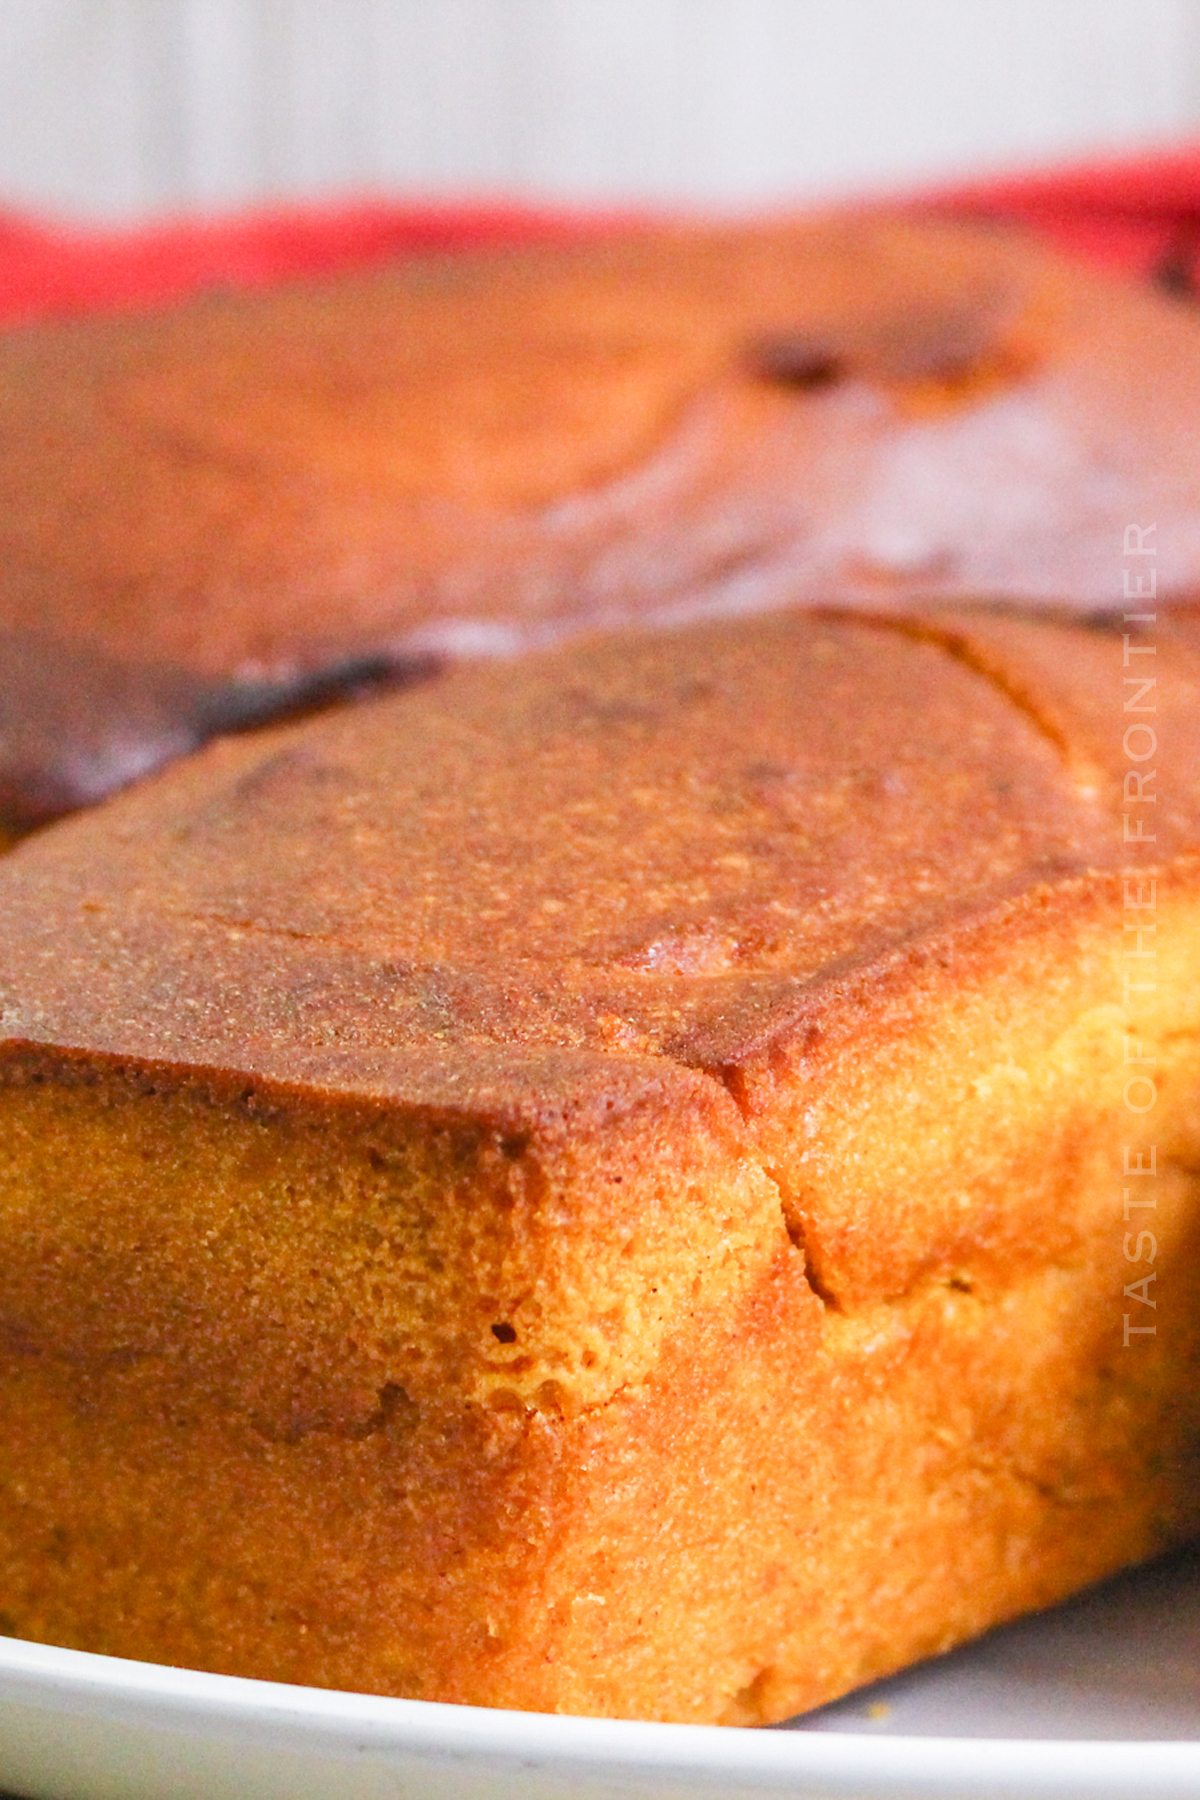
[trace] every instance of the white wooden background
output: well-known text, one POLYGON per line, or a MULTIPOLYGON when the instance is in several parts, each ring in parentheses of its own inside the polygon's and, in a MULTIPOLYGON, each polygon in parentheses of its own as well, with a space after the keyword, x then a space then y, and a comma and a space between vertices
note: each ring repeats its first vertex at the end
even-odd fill
POLYGON ((98 218, 351 189, 713 201, 812 195, 1030 161, 1058 153, 1165 140, 1200 127, 1200 0, 0 0, 0 200, 98 218))

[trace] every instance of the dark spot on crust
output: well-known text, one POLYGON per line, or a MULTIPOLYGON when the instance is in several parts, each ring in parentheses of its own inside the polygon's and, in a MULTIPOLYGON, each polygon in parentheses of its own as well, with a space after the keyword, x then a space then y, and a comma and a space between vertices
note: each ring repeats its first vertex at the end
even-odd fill
POLYGON ((851 378, 881 382, 954 381, 988 366, 1001 350, 1005 327, 1014 312, 1014 296, 993 286, 965 295, 951 303, 932 306, 908 305, 901 313, 875 318, 852 319, 811 332, 769 331, 751 340, 744 355, 751 371, 760 378, 803 391, 819 391, 851 378))
POLYGON ((1200 300, 1195 266, 1200 242, 1200 227, 1189 223, 1181 228, 1174 236, 1151 270, 1151 282, 1160 291, 1172 297, 1193 303, 1200 300))
POLYGON ((491 1329, 493 1336, 501 1343, 510 1344, 516 1342, 517 1334, 515 1327, 507 1321, 492 1323, 491 1329))
POLYGON ((844 378, 848 372, 842 356, 831 346, 801 334, 782 333, 762 337, 751 342, 747 351, 747 361, 754 374, 764 380, 805 391, 813 391, 831 387, 844 378))
POLYGON ((332 1413, 297 1414, 280 1422, 256 1415, 251 1418, 252 1429, 269 1441, 293 1446, 314 1433, 348 1441, 360 1441, 385 1431, 412 1431, 417 1423, 418 1408, 405 1389, 398 1383, 388 1382, 379 1390, 376 1408, 359 1418, 344 1418, 332 1413))
POLYGON ((1097 610, 1071 615, 1069 622, 1091 632, 1116 636, 1128 631, 1129 627, 1124 623, 1119 610, 1097 610))

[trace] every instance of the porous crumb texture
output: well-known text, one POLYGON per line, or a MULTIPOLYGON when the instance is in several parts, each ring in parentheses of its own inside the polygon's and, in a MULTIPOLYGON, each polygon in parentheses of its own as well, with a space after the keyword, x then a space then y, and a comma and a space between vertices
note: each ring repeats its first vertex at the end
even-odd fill
POLYGON ((1200 631, 1191 609, 1163 612, 1154 638, 988 609, 930 607, 900 618, 803 613, 580 643, 206 750, 153 783, 25 842, 0 864, 0 1600, 8 1630, 45 1641, 244 1674, 499 1706, 739 1724, 779 1719, 1063 1594, 1200 1526, 1200 631), (1123 681, 1131 643, 1152 643, 1158 710, 1153 842, 1124 843, 1123 681), (1153 924, 1153 982, 1125 991, 1129 918, 1153 924), (1130 1042, 1155 1073, 1152 1119, 1122 1106, 1130 1042), (1123 1168, 1154 1145, 1155 1175, 1131 1179, 1155 1208, 1122 1218, 1123 1168), (1128 1260, 1147 1217, 1156 1242, 1152 1269, 1128 1260))
POLYGON ((0 340, 0 822, 21 828, 97 798, 217 734, 427 671, 448 658, 524 649, 571 628, 727 612, 840 594, 881 607, 977 593, 1085 608, 1123 604, 1118 548, 1129 521, 1156 521, 1158 592, 1179 594, 1200 585, 1200 327, 1187 306, 1092 275, 1002 228, 843 215, 803 223, 649 231, 555 247, 408 259, 390 268, 257 294, 211 294, 160 312, 32 326, 0 340))

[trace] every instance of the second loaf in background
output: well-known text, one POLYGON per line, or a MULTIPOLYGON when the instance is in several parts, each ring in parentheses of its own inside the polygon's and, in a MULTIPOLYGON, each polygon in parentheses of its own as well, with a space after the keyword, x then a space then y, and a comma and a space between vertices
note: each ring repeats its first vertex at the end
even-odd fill
POLYGON ((1159 591, 1179 594, 1200 581, 1200 325, 1185 305, 1097 276, 1003 229, 846 215, 800 224, 666 229, 554 247, 412 258, 385 269, 246 295, 212 294, 160 311, 26 327, 0 338, 0 828, 21 829, 98 798, 213 736, 469 655, 511 652, 570 630, 847 596, 876 608, 905 607, 916 595, 986 596, 1088 609, 1121 603, 1120 535, 1131 520, 1157 521, 1159 591))

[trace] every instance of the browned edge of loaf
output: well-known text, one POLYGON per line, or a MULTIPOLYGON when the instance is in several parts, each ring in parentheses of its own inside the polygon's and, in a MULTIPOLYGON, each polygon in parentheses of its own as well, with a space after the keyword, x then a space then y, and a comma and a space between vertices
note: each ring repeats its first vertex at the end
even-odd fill
POLYGON ((992 614, 931 612, 911 622, 799 615, 586 645, 209 751, 156 783, 22 846, 0 868, 1 1337, 12 1454, 0 1478, 0 1566, 14 1628, 35 1637, 245 1673, 544 1710, 742 1722, 786 1716, 1154 1550, 1195 1525, 1200 924, 1197 918, 1197 646, 1192 614, 1163 621, 1159 841, 1132 878, 1158 880, 1161 983, 1126 1016, 1119 1005, 1125 857, 1119 840, 1121 635, 992 614), (1158 1055, 1158 1337, 1122 1351, 1121 1028, 1158 1055))

